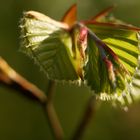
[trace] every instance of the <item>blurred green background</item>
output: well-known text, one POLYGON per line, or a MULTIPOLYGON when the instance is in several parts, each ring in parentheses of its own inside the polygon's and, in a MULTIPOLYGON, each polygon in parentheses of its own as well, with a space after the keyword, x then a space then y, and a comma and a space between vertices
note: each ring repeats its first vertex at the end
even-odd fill
MULTIPOLYGON (((39 11, 57 20, 60 20, 65 11, 74 3, 77 1, 73 0, 14 0, 7 0, 1 1, 0 8, 0 55, 19 73, 45 91, 46 90, 47 82, 45 75, 41 72, 38 66, 34 65, 33 61, 23 54, 19 52, 19 29, 18 27, 20 18, 22 17, 22 11, 33 10, 39 11)), ((53 140, 54 138, 50 130, 49 126, 48 121, 45 116, 42 108, 39 103, 28 98, 13 90, 8 89, 0 85, 0 140, 53 140)), ((100 104, 100 108, 98 109, 96 114, 85 133, 83 140, 125 140, 123 139, 132 140, 140 140, 140 104, 136 104, 130 107, 129 111, 127 112, 111 107, 109 103, 104 102, 100 104)), ((66 140, 70 138, 74 132, 78 124, 85 109, 86 104, 91 94, 88 88, 84 86, 78 87, 73 85, 65 84, 66 85, 57 84, 55 91, 55 95, 54 99, 55 107, 65 132, 65 138, 66 140)), ((113 4, 117 4, 118 6, 113 12, 115 16, 129 23, 136 25, 140 27, 140 0, 134 0, 133 1, 127 0, 78 0, 78 19, 87 19, 95 15, 102 10, 107 7, 113 4)))

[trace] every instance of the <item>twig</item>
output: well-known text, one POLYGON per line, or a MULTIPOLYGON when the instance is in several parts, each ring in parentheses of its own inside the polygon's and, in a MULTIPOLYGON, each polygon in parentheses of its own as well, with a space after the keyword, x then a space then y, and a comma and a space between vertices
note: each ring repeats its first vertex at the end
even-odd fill
POLYGON ((52 101, 53 92, 55 84, 53 81, 49 81, 48 89, 47 91, 48 95, 48 99, 46 94, 33 84, 28 81, 20 75, 8 65, 6 61, 1 57, 0 58, 0 83, 12 89, 14 89, 19 91, 25 95, 31 96, 39 100, 41 104, 42 104, 45 111, 45 114, 47 114, 49 120, 54 133, 55 137, 57 140, 61 140, 63 135, 63 132, 60 124, 56 114, 55 111, 52 101))
POLYGON ((57 140, 62 140, 64 135, 63 130, 60 123, 55 111, 53 103, 54 89, 55 85, 55 81, 51 81, 51 79, 48 84, 48 91, 47 89, 48 97, 48 101, 46 105, 46 109, 48 113, 47 116, 48 114, 49 121, 51 125, 52 129, 53 128, 52 130, 54 131, 55 137, 57 140))
POLYGON ((6 86, 20 91, 26 95, 28 94, 30 97, 31 95, 37 99, 42 103, 46 103, 47 101, 47 97, 44 93, 43 91, 42 91, 33 84, 28 81, 20 75, 8 65, 6 61, 1 57, 0 58, 0 82, 6 86))
POLYGON ((85 130, 89 123, 92 117, 94 116, 95 112, 95 96, 92 96, 89 101, 85 112, 83 117, 74 135, 73 140, 80 140, 82 138, 83 134, 85 131, 85 130))

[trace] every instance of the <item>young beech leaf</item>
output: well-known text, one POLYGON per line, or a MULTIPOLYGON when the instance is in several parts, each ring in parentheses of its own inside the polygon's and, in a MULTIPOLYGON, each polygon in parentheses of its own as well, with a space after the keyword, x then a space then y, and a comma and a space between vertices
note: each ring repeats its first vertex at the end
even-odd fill
POLYGON ((27 54, 35 59, 35 60, 41 67, 47 75, 49 79, 56 80, 78 80, 80 76, 81 78, 82 76, 82 72, 81 68, 82 58, 80 55, 80 51, 79 50, 76 46, 76 44, 74 40, 77 35, 77 32, 72 30, 68 31, 69 26, 66 24, 62 24, 64 23, 57 22, 42 14, 37 12, 31 11, 24 13, 24 16, 21 22, 22 42, 22 50, 24 50, 27 54))
POLYGON ((130 73, 131 75, 134 72, 136 67, 138 63, 138 58, 139 52, 138 41, 139 43, 138 34, 140 34, 136 31, 125 29, 120 29, 122 28, 116 29, 112 27, 106 26, 92 25, 88 25, 89 28, 94 31, 94 32, 109 48, 118 56, 120 60, 130 73))
MULTIPOLYGON (((104 53, 98 61, 101 60, 103 64, 104 63, 107 72, 106 76, 104 77, 103 75, 105 70, 104 70, 98 65, 98 70, 99 70, 101 74, 99 80, 99 85, 101 85, 99 92, 98 90, 95 92, 104 93, 114 93, 112 94, 102 94, 106 99, 110 98, 110 99, 114 98, 118 100, 123 104, 130 103, 133 101, 133 98, 140 96, 139 94, 135 94, 139 91, 137 87, 137 92, 135 89, 136 85, 138 85, 138 80, 140 83, 140 77, 138 76, 137 76, 140 70, 139 67, 139 57, 140 53, 139 48, 139 31, 140 29, 136 27, 124 24, 112 23, 106 23, 89 21, 85 23, 87 27, 87 28, 91 30, 92 34, 95 33, 95 34, 98 38, 97 42, 96 39, 97 38, 89 37, 89 47, 88 45, 89 51, 89 60, 91 56, 90 51, 91 53, 92 49, 93 43, 90 42, 94 42, 94 46, 98 46, 101 45, 102 51, 100 51, 99 47, 98 47, 98 51, 99 55, 104 53), (102 85, 104 85, 102 81, 106 81, 104 80, 107 75, 108 83, 108 88, 102 85), (135 86, 134 81, 136 82, 137 80, 137 83, 135 86), (98 43, 98 42, 102 42, 103 43, 98 43), (105 88, 101 88, 102 86, 105 88)), ((86 73, 85 77, 87 80, 88 84, 92 86, 95 85, 94 82, 90 76, 91 74, 92 73, 88 71, 91 69, 87 66, 94 61, 88 61, 88 64, 85 68, 85 73, 86 73)))
POLYGON ((82 80, 89 85, 96 95, 101 99, 111 100, 116 102, 117 101, 121 102, 121 104, 125 105, 128 103, 132 103, 132 101, 138 99, 140 96, 136 89, 140 89, 140 61, 139 54, 140 56, 139 45, 140 40, 139 33, 140 29, 136 27, 129 25, 125 24, 121 21, 114 18, 107 17, 108 13, 114 8, 110 7, 99 14, 90 20, 75 23, 76 19, 76 5, 73 5, 68 11, 60 22, 58 22, 40 13, 33 11, 25 12, 20 24, 21 30, 22 45, 21 49, 28 55, 34 59, 43 70, 46 74, 48 78, 52 80, 63 81, 71 81, 82 80))

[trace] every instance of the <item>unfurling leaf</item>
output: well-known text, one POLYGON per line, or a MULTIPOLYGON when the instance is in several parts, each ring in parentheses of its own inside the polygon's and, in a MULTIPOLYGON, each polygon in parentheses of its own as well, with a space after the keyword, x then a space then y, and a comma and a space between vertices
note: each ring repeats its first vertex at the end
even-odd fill
POLYGON ((133 99, 140 97, 140 94, 134 95, 135 87, 140 89, 140 74, 139 57, 140 53, 138 45, 139 45, 139 33, 140 29, 116 19, 108 16, 108 13, 114 8, 112 7, 108 8, 90 20, 82 21, 76 23, 76 5, 73 5, 68 11, 60 22, 58 22, 40 13, 33 11, 25 12, 20 26, 21 30, 22 45, 21 49, 36 61, 46 74, 48 78, 52 80, 63 81, 74 81, 81 80, 86 82, 91 88, 94 92, 100 99, 105 98, 121 102, 125 106, 126 102, 131 103, 133 99))
POLYGON ((60 23, 53 20, 44 15, 37 12, 32 11, 28 11, 30 12, 24 13, 24 17, 21 22, 22 34, 23 43, 22 47, 25 52, 30 56, 34 58, 36 62, 40 65, 43 70, 47 75, 49 79, 56 80, 75 80, 79 79, 79 76, 82 76, 81 69, 81 59, 82 59, 80 55, 79 49, 77 49, 73 38, 78 33, 73 31, 69 32, 67 31, 69 26, 66 24, 60 23))
MULTIPOLYGON (((137 33, 136 31, 133 31, 125 29, 116 29, 112 27, 105 26, 89 25, 88 27, 95 32, 95 33, 100 39, 100 44, 94 39, 92 39, 98 43, 96 44, 101 46, 100 47, 104 50, 105 56, 103 57, 108 57, 117 68, 118 66, 118 70, 115 68, 114 70, 121 71, 125 74, 132 75, 132 72, 133 74, 138 63, 138 57, 139 53, 137 33)), ((126 78, 126 75, 125 76, 126 78)))
MULTIPOLYGON (((98 92, 107 93, 114 93, 112 94, 102 94, 110 98, 121 98, 122 104, 125 104, 124 97, 126 97, 129 104, 130 103, 132 102, 132 89, 134 88, 133 84, 134 78, 135 80, 134 76, 139 70, 139 62, 138 58, 140 53, 139 48, 139 40, 138 36, 139 36, 138 28, 130 26, 124 25, 119 26, 112 27, 114 26, 104 25, 94 24, 89 23, 88 22, 87 27, 95 33, 99 38, 102 43, 99 44, 102 49, 99 54, 102 54, 102 58, 106 58, 101 60, 103 64, 107 66, 105 67, 107 72, 105 77, 103 76, 103 72, 101 72, 106 70, 104 68, 104 70, 98 67, 99 68, 102 75, 101 74, 100 80, 100 84, 103 85, 105 79, 104 78, 108 77, 108 86, 104 85, 105 89, 98 92)), ((95 81, 89 82, 88 81, 89 81, 87 77, 87 81, 89 85, 93 85, 95 81)), ((98 42, 94 39, 90 40, 97 45, 98 45, 98 42)), ((92 64, 92 61, 87 62, 92 64)), ((89 49, 91 48, 90 46, 89 49)), ((136 79, 139 80, 140 80, 140 79, 136 79)))

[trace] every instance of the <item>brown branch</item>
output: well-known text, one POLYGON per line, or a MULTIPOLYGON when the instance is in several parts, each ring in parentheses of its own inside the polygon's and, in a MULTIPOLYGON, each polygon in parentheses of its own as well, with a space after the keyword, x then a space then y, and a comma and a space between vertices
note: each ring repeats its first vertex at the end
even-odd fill
POLYGON ((54 134, 55 134, 55 139, 57 140, 61 140, 65 137, 64 136, 63 130, 61 126, 58 118, 56 114, 56 112, 52 103, 51 104, 47 104, 46 107, 47 113, 49 120, 51 126, 54 134))
POLYGON ((50 80, 48 84, 48 90, 47 88, 48 97, 48 101, 46 105, 46 109, 48 113, 49 114, 47 114, 50 121, 49 121, 52 128, 53 126, 53 130, 55 134, 55 138, 58 140, 62 140, 64 135, 64 133, 59 120, 56 114, 53 103, 53 98, 55 91, 54 93, 55 81, 50 80))
POLYGON ((9 88, 20 91, 20 93, 23 93, 25 95, 30 96, 39 100, 41 104, 42 104, 45 111, 45 114, 47 114, 47 116, 50 122, 52 130, 53 130, 54 135, 57 140, 61 140, 63 137, 63 132, 60 124, 56 113, 53 105, 52 98, 54 90, 55 83, 53 81, 49 81, 48 89, 47 91, 48 95, 48 99, 46 94, 33 84, 28 81, 20 75, 13 69, 12 69, 2 57, 0 57, 0 83, 4 85, 9 88))
POLYGON ((8 65, 6 61, 1 57, 0 58, 0 80, 1 84, 3 84, 8 87, 11 88, 12 88, 21 92, 25 94, 25 95, 29 94, 28 95, 33 97, 37 99, 42 103, 46 103, 47 99, 47 97, 44 93, 43 91, 42 91, 33 84, 29 82, 24 78, 20 75, 8 65))
POLYGON ((89 123, 92 117, 94 117, 95 113, 95 96, 92 96, 89 101, 85 112, 81 121, 74 135, 73 140, 80 140, 82 138, 83 134, 85 131, 85 130, 89 123))

